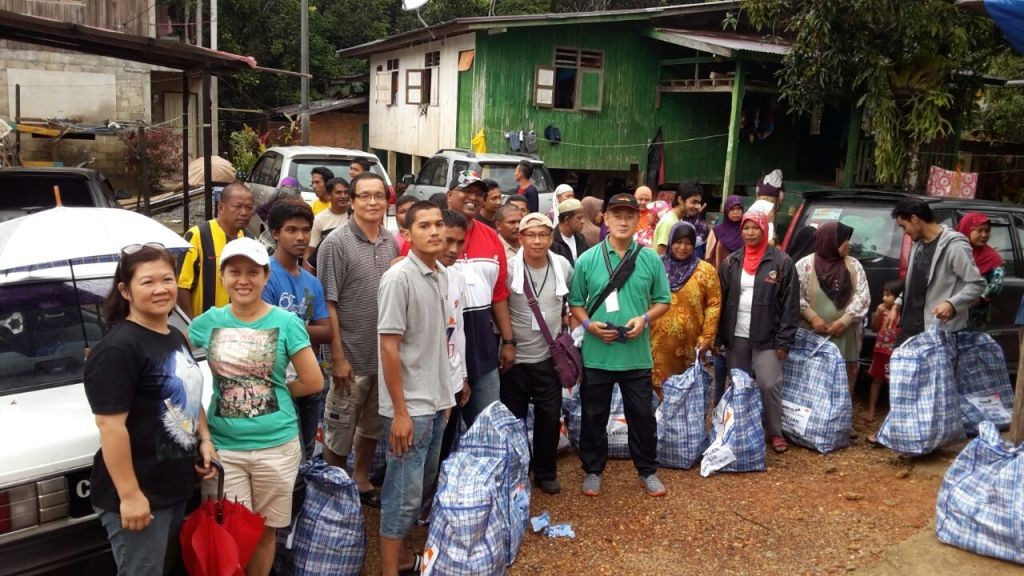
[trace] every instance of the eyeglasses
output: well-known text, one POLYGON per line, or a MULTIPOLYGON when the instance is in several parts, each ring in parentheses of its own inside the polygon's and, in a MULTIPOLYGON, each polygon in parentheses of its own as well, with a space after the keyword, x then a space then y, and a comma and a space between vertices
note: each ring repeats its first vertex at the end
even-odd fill
POLYGON ((363 202, 369 202, 374 201, 382 203, 387 201, 387 194, 370 194, 362 193, 355 195, 355 198, 363 202))
POLYGON ((142 244, 131 244, 124 246, 121 250, 122 255, 133 255, 145 248, 150 248, 160 250, 166 250, 166 248, 163 244, 156 242, 149 242, 142 244))
POLYGON ((528 241, 541 240, 546 240, 552 237, 552 233, 521 233, 520 237, 528 241))

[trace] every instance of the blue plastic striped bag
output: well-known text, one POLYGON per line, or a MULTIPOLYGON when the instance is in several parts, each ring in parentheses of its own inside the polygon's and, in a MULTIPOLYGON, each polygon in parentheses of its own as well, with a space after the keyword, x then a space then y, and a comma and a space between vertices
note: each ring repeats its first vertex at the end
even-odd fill
POLYGON ((764 471, 766 466, 766 455, 765 438, 762 421, 763 407, 760 392, 747 373, 738 369, 732 369, 730 373, 731 384, 725 391, 712 416, 712 433, 710 445, 703 453, 700 475, 706 477, 715 472, 735 472, 764 471))
POLYGON ((430 526, 424 552, 423 576, 484 576, 506 574, 508 528, 502 507, 502 485, 505 465, 501 457, 479 456, 465 452, 453 453, 442 465, 438 485, 431 511, 430 526))
POLYGON ((971 552, 1024 564, 1024 463, 1024 444, 1015 447, 1001 441, 998 430, 992 423, 982 422, 979 427, 979 436, 968 444, 946 472, 938 494, 936 506, 936 534, 940 541, 971 552))
POLYGON ((1009 426, 1013 407, 1013 393, 1003 351, 997 342, 988 333, 961 331, 956 334, 957 357, 954 366, 960 403, 962 421, 967 434, 974 435, 978 434, 978 425, 983 421, 988 421, 1003 429, 1009 426))
POLYGON ((299 469, 306 483, 306 496, 294 528, 292 548, 294 575, 299 576, 347 575, 356 576, 362 574, 367 548, 367 541, 357 485, 343 469, 329 465, 320 458, 305 462, 299 469))
POLYGON ((509 565, 514 562, 528 526, 531 489, 529 475, 530 451, 525 422, 518 419, 500 402, 494 402, 483 411, 460 439, 458 451, 477 456, 499 458, 503 466, 499 491, 500 504, 507 526, 506 557, 509 565))
POLYGON ((899 453, 914 456, 926 455, 942 446, 966 438, 961 418, 954 365, 957 352, 953 335, 941 329, 933 328, 911 338, 893 351, 890 362, 890 410, 877 435, 877 442, 899 453))
POLYGON ((657 456, 659 465, 671 468, 689 469, 695 464, 706 447, 708 434, 705 424, 706 411, 710 398, 712 378, 705 368, 697 362, 681 374, 674 375, 665 380, 662 385, 663 400, 656 411, 658 430, 658 445, 657 456))
POLYGON ((829 339, 799 328, 796 339, 783 365, 782 400, 782 428, 785 435, 796 444, 811 448, 823 454, 849 446, 852 423, 852 405, 849 393, 846 365, 837 347, 829 339))

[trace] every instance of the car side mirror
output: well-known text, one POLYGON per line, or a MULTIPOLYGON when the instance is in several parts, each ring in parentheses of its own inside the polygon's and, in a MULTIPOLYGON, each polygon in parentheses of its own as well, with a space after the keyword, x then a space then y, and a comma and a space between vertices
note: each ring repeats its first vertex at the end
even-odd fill
POLYGON ((243 182, 247 181, 248 173, 244 170, 237 170, 236 173, 236 180, 243 182))
POLYGON ((401 181, 405 184, 410 185, 414 184, 414 176, 411 174, 407 174, 402 176, 401 181))

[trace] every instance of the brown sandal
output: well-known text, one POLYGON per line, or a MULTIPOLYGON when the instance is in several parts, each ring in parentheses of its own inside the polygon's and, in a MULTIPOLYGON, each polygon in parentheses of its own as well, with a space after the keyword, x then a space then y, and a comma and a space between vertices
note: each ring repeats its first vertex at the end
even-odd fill
POLYGON ((789 447, 785 439, 781 436, 775 436, 770 439, 771 445, 775 453, 779 454, 784 453, 788 451, 789 447))

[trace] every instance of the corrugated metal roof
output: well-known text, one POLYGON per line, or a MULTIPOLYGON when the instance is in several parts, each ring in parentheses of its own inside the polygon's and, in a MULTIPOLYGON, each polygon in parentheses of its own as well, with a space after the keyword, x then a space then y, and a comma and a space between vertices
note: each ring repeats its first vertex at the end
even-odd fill
MULTIPOLYGON (((792 47, 789 43, 778 39, 720 32, 699 31, 657 28, 657 32, 680 40, 699 50, 699 44, 706 44, 724 49, 731 52, 769 54, 782 56, 789 53, 792 47)), ((731 57, 735 54, 727 54, 731 57)))
POLYGON ((409 45, 479 30, 485 30, 494 28, 559 24, 576 24, 598 21, 617 21, 622 22, 651 20, 652 18, 732 10, 740 8, 740 2, 736 0, 723 0, 712 2, 682 4, 647 8, 620 10, 607 10, 587 12, 471 17, 458 18, 426 28, 419 28, 359 45, 337 50, 336 57, 360 57, 409 45))
MULTIPOLYGON (((333 111, 342 110, 368 105, 368 96, 359 96, 335 100, 322 100, 311 102, 309 112, 310 115, 333 111)), ((279 114, 296 115, 301 111, 301 104, 290 105, 273 108, 272 111, 279 114)))

